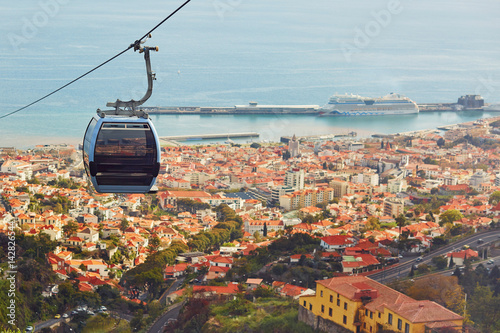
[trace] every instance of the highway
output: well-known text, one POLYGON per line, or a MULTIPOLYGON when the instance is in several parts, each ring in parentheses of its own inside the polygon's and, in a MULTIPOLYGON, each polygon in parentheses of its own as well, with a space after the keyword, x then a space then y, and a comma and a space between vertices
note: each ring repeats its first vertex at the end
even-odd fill
POLYGON ((500 229, 486 232, 479 233, 451 244, 442 247, 422 257, 424 259, 420 262, 416 262, 417 257, 403 258, 399 264, 388 267, 380 271, 378 271, 373 274, 368 275, 370 278, 382 283, 389 283, 399 278, 408 276, 411 266, 415 264, 430 264, 433 257, 445 254, 456 249, 461 249, 464 245, 468 245, 472 247, 477 245, 477 240, 481 238, 484 242, 483 244, 497 240, 500 236, 500 229))

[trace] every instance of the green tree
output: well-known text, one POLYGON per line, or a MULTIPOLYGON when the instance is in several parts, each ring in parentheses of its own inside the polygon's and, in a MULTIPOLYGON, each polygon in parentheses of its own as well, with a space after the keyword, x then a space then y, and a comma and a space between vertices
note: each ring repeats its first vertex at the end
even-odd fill
POLYGON ((458 210, 454 209, 450 210, 448 210, 442 213, 440 216, 439 224, 442 225, 446 224, 447 223, 452 223, 461 219, 464 217, 458 210))
POLYGON ((62 227, 62 229, 63 231, 66 236, 66 237, 70 237, 71 235, 75 234, 78 229, 78 224, 77 224, 74 222, 71 221, 62 227))
POLYGON ((500 191, 495 191, 490 195, 489 199, 489 203, 492 205, 497 205, 500 200, 500 191))
POLYGON ((252 148, 253 148, 257 149, 261 147, 261 144, 254 142, 249 146, 252 148))
POLYGON ((455 265, 453 258, 453 255, 451 255, 450 258, 449 264, 448 266, 450 269, 454 267, 453 266, 455 265))
POLYGON ((132 327, 134 331, 138 331, 145 325, 144 316, 144 311, 141 309, 137 311, 135 315, 130 322, 130 326, 132 327))
POLYGON ((468 309, 471 319, 482 332, 498 332, 500 329, 500 310, 500 296, 494 296, 492 290, 486 286, 482 286, 478 284, 475 288, 473 293, 470 297, 468 309))
POLYGON ((149 244, 148 249, 149 247, 150 251, 156 252, 158 249, 160 245, 160 238, 156 235, 155 235, 149 239, 149 244))
POLYGON ((122 232, 126 232, 125 231, 129 226, 129 221, 127 219, 123 218, 120 223, 120 229, 122 232))
POLYGON ((446 268, 448 264, 448 260, 445 258, 441 256, 436 256, 432 258, 432 262, 436 267, 436 268, 440 270, 446 268))
POLYGON ((408 276, 411 277, 413 277, 415 273, 414 272, 414 265, 412 265, 408 276))

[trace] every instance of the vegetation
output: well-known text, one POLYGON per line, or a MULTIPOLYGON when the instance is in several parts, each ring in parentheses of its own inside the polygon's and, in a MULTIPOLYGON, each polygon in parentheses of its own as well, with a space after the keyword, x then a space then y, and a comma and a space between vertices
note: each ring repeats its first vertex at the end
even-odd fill
POLYGON ((465 295, 462 287, 458 283, 458 279, 453 276, 431 275, 417 280, 414 283, 406 292, 412 298, 419 300, 430 300, 442 305, 455 312, 463 316, 465 308, 465 295))
POLYGON ((88 319, 85 326, 82 331, 82 333, 109 333, 107 332, 116 333, 126 333, 131 332, 129 325, 127 321, 118 319, 112 318, 106 315, 99 314, 88 319))
POLYGON ((131 269, 124 273, 120 282, 121 285, 130 290, 136 288, 144 291, 148 291, 150 299, 154 299, 159 297, 161 290, 165 288, 165 282, 163 276, 163 268, 167 265, 173 265, 178 254, 187 250, 187 248, 184 244, 175 241, 168 249, 156 252, 148 256, 145 262, 131 269))
POLYGON ((412 282, 407 281, 403 283, 400 283, 390 286, 418 300, 432 300, 463 316, 467 324, 472 326, 481 332, 487 333, 500 331, 500 314, 498 310, 500 307, 500 270, 497 265, 489 269, 480 264, 474 270, 469 260, 465 260, 465 264, 462 272, 457 266, 452 276, 445 276, 436 274, 419 279, 412 282))
POLYGON ((201 210, 210 209, 210 205, 209 204, 189 199, 185 199, 183 198, 177 200, 177 209, 180 213, 181 212, 187 211, 191 213, 196 213, 197 210, 201 210))
POLYGON ((179 317, 179 321, 175 327, 167 331, 186 332, 244 332, 295 333, 304 333, 313 332, 315 331, 304 323, 298 321, 298 305, 296 302, 276 297, 262 298, 258 298, 254 303, 239 295, 236 299, 228 301, 220 300, 211 300, 196 298, 189 300, 182 311, 179 317))
POLYGON ((48 185, 53 186, 58 188, 77 189, 81 187, 78 183, 73 180, 75 179, 68 179, 59 177, 57 180, 52 180, 48 182, 48 185))
POLYGON ((460 211, 454 209, 452 210, 448 210, 442 213, 440 216, 439 224, 442 225, 446 224, 447 223, 452 223, 461 219, 464 217, 460 212, 460 211))

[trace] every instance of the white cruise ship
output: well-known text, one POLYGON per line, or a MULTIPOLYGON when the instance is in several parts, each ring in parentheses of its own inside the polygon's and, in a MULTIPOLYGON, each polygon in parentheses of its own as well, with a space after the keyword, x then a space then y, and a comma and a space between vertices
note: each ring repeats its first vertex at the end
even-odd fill
POLYGON ((403 95, 391 93, 383 97, 377 98, 370 98, 352 94, 334 95, 330 98, 329 103, 322 107, 319 111, 321 116, 350 116, 379 115, 394 115, 418 113, 419 109, 416 103, 403 95))

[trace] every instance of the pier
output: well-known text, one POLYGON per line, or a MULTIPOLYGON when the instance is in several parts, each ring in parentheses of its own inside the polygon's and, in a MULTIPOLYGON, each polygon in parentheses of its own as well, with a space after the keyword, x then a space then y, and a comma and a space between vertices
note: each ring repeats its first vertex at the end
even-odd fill
POLYGON ((261 134, 254 132, 245 132, 241 133, 237 133, 215 134, 201 134, 185 135, 169 136, 165 136, 159 137, 160 140, 165 141, 184 141, 195 140, 218 139, 223 139, 240 138, 259 137, 261 134))

